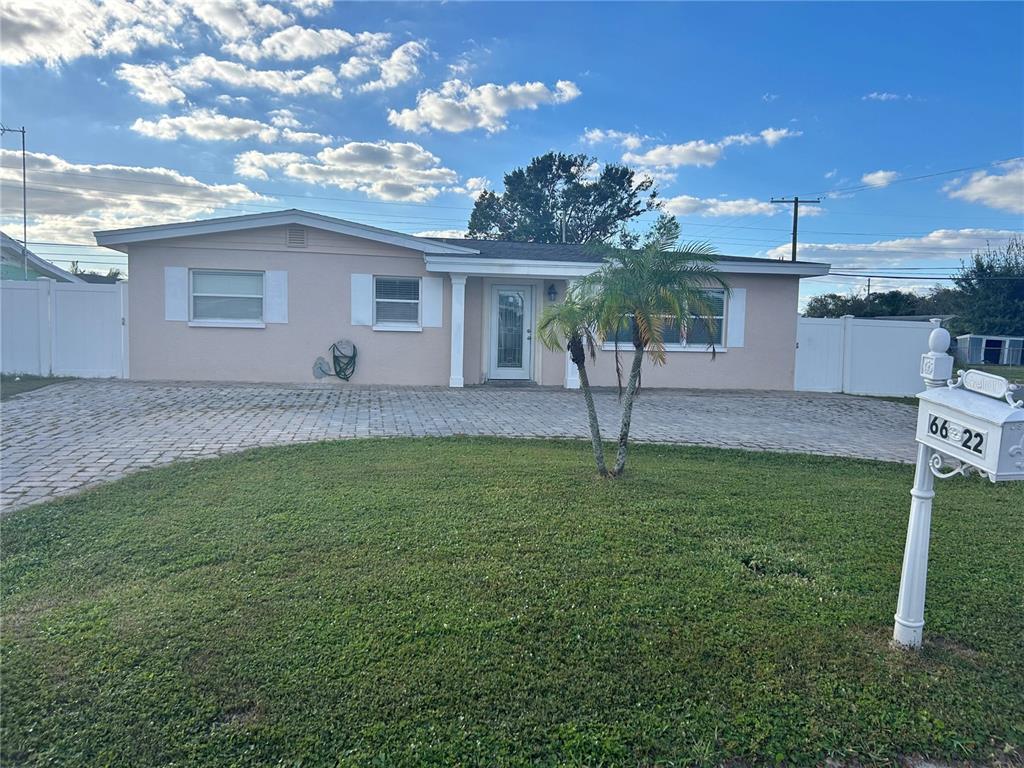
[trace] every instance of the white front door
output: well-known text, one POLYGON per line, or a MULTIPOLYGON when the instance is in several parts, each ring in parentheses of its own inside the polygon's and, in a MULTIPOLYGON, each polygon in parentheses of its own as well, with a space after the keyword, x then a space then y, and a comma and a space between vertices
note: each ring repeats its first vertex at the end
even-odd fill
POLYGON ((489 379, 530 379, 532 370, 533 324, 533 286, 491 286, 491 298, 489 379))

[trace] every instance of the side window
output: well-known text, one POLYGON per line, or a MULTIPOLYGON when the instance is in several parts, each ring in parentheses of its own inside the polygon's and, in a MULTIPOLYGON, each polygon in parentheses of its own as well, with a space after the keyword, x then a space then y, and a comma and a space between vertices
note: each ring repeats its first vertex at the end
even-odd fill
POLYGON ((374 325, 393 326, 420 326, 420 278, 384 277, 374 277, 374 325))
POLYGON ((190 271, 190 319, 197 321, 222 322, 227 324, 264 321, 264 272, 257 271, 200 270, 195 269, 190 271))

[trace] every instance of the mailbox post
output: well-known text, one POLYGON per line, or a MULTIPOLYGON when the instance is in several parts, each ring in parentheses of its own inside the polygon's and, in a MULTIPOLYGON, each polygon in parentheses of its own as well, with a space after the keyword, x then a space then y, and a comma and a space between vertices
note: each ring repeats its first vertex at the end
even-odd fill
POLYGON ((915 475, 893 636, 894 645, 918 649, 922 640, 931 514, 935 480, 977 472, 996 482, 1024 479, 1024 404, 1013 399, 1017 387, 1001 377, 975 370, 959 371, 958 380, 951 380, 953 358, 947 354, 950 338, 948 331, 938 327, 929 336, 929 351, 922 356, 921 373, 926 389, 920 394, 916 441, 918 445, 915 475))

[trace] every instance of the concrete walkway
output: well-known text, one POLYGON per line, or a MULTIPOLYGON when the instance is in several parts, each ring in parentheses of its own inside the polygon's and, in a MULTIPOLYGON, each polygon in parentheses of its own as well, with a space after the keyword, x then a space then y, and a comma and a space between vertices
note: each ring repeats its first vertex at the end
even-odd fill
MULTIPOLYGON (((475 387, 466 389, 141 382, 105 380, 77 380, 18 395, 3 404, 0 443, 0 499, 4 511, 78 491, 86 486, 119 478, 129 472, 178 460, 209 457, 257 446, 353 437, 483 435, 514 437, 590 437, 581 394, 560 389, 475 387)), ((914 460, 914 408, 886 401, 841 395, 749 391, 651 390, 642 392, 634 410, 631 435, 638 441, 822 454, 908 462, 914 460)), ((596 395, 604 435, 611 440, 617 433, 618 403, 614 390, 596 395)))

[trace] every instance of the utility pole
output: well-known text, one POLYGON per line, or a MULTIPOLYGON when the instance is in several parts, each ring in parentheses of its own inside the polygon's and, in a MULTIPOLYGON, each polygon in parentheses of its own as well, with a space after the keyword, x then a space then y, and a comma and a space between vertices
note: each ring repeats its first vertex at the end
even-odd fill
POLYGON ((20 129, 10 128, 0 123, 0 136, 10 132, 21 134, 22 167, 23 177, 22 181, 23 203, 23 239, 22 243, 23 249, 23 275, 26 280, 28 278, 27 257, 27 194, 26 171, 26 145, 25 140, 26 134, 26 130, 23 125, 20 129))
POLYGON ((773 198, 769 202, 779 204, 793 204, 793 219, 792 238, 791 261, 796 261, 797 255, 797 247, 798 225, 799 206, 802 204, 820 204, 820 198, 812 199, 801 199, 798 197, 788 198, 773 198))

